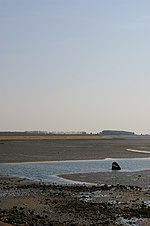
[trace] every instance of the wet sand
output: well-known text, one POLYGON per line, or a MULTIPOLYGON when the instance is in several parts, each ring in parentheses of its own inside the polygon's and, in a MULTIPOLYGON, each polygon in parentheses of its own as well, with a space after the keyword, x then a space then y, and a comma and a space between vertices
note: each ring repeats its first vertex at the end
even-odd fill
POLYGON ((69 138, 60 137, 58 140, 55 136, 55 139, 46 139, 32 140, 30 136, 30 138, 14 140, 2 140, 1 136, 0 149, 0 162, 21 162, 44 161, 49 161, 72 160, 83 160, 94 159, 117 158, 141 158, 150 157, 150 154, 142 153, 137 153, 126 150, 128 149, 141 150, 146 151, 150 151, 150 138, 145 136, 123 137, 125 138, 115 139, 107 139, 103 139, 99 136, 93 137, 95 136, 90 136, 89 139, 85 138, 83 140, 84 136, 78 136, 74 138, 70 135, 69 138))
POLYGON ((70 174, 66 174, 60 175, 60 177, 71 180, 76 181, 89 183, 98 185, 105 184, 110 185, 114 185, 121 184, 127 186, 138 186, 138 187, 150 189, 150 170, 142 170, 144 171, 131 172, 113 171, 109 172, 105 172, 87 173, 70 174))

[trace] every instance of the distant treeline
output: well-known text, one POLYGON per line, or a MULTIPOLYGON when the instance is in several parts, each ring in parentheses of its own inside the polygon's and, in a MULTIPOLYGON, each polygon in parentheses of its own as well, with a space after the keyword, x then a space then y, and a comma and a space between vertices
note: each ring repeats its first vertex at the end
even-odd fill
POLYGON ((65 134, 63 135, 68 134, 68 135, 71 134, 76 135, 76 134, 80 135, 83 134, 83 135, 87 134, 87 133, 83 131, 73 132, 54 132, 40 131, 22 131, 24 132, 20 131, 22 132, 18 131, 0 131, 0 134, 9 135, 9 134, 12 135, 10 134, 15 135, 25 135, 40 134, 51 134, 57 135, 61 134, 61 135, 65 134))
POLYGON ((30 131, 19 132, 15 131, 6 131, 2 132, 1 130, 0 134, 47 134, 47 132, 33 131, 30 132, 30 131))
MULTIPOLYGON (((0 136, 1 134, 8 135, 31 135, 35 134, 34 135, 38 134, 41 135, 39 134, 43 135, 41 134, 45 135, 43 134, 47 135, 45 134, 49 135, 47 134, 56 135, 61 134, 68 135, 70 134, 75 135, 79 134, 79 135, 83 134, 82 135, 88 134, 87 133, 83 131, 73 132, 74 131, 70 132, 55 132, 39 131, 0 131, 0 136)), ((136 135, 134 134, 136 133, 127 131, 111 130, 104 130, 101 132, 96 134, 102 135, 106 135, 104 136, 109 135, 107 136, 116 135, 136 135)))
POLYGON ((103 135, 135 135, 135 133, 133 132, 125 131, 111 130, 104 130, 100 133, 103 135))

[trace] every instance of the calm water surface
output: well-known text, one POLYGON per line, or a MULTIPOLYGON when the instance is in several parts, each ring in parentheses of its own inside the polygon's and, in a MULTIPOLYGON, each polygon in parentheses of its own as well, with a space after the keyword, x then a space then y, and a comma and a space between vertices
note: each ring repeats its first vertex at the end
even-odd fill
POLYGON ((146 170, 150 169, 150 158, 143 158, 141 159, 120 159, 114 160, 116 159, 94 160, 83 160, 69 161, 45 162, 23 163, 1 163, 0 166, 0 175, 16 176, 22 178, 26 178, 38 181, 46 182, 59 183, 61 184, 66 183, 73 183, 72 181, 66 180, 58 177, 56 176, 62 174, 77 173, 98 172, 111 172, 111 165, 113 161, 117 161, 120 165, 122 169, 122 171, 135 171, 146 170))

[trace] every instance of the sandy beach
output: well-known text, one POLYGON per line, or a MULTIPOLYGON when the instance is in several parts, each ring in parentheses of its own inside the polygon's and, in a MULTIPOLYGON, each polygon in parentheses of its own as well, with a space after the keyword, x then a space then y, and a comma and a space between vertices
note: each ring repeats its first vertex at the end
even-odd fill
MULTIPOLYGON (((0 175, 0 225, 3 226, 17 225, 21 226, 26 225, 35 225, 39 226, 46 225, 63 226, 68 225, 96 225, 113 226, 117 225, 122 226, 134 225, 138 226, 150 225, 150 170, 145 171, 133 172, 125 172, 119 171, 77 174, 58 175, 61 177, 71 180, 92 183, 90 186, 80 185, 59 185, 47 183, 34 182, 29 180, 0 175)), ((52 161, 56 160, 87 159, 122 158, 141 158, 150 157, 148 153, 139 153, 127 151, 128 148, 137 150, 150 151, 150 139, 135 138, 131 139, 61 139, 39 140, 19 139, 17 140, 1 140, 0 149, 0 162, 12 162, 41 161, 48 160, 52 161)))

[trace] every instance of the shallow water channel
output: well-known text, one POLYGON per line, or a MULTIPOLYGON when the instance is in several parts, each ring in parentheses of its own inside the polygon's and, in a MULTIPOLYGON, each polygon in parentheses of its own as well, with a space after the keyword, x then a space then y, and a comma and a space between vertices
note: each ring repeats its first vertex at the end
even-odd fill
POLYGON ((121 167, 123 169, 120 171, 135 171, 146 170, 150 169, 150 158, 136 158, 132 159, 115 159, 93 160, 86 160, 64 161, 57 161, 41 162, 19 163, 1 163, 0 166, 0 175, 5 176, 14 176, 22 178, 25 178, 37 181, 46 182, 56 183, 60 184, 64 184, 75 183, 72 181, 63 179, 57 176, 57 175, 66 174, 94 172, 111 172, 111 166, 113 161, 117 161, 121 167))

